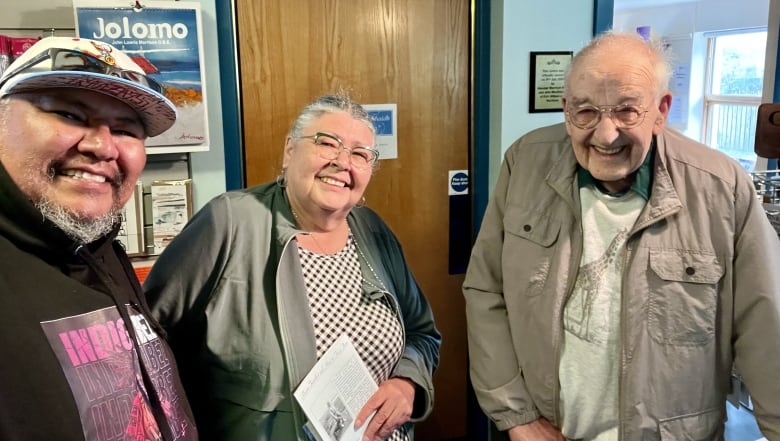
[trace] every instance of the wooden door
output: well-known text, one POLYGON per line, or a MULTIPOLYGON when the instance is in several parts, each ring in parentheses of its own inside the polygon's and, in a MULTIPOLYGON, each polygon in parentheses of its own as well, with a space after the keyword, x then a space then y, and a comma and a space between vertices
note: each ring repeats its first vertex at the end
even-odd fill
POLYGON ((462 275, 448 275, 449 225, 448 170, 468 169, 470 125, 469 108, 470 1, 466 0, 280 0, 239 0, 236 8, 247 185, 254 185, 274 179, 279 174, 285 136, 295 115, 315 97, 342 87, 351 90, 352 97, 363 104, 397 103, 398 120, 398 159, 383 159, 366 192, 367 205, 376 210, 399 237, 411 267, 434 311, 436 323, 443 335, 440 364, 435 376, 435 411, 427 421, 416 426, 417 440, 445 440, 466 436, 467 358, 464 304, 461 293, 462 275))

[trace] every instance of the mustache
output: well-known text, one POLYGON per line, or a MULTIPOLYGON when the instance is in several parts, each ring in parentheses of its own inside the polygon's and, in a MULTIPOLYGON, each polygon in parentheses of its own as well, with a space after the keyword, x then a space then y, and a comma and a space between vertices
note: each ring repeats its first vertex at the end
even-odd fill
MULTIPOLYGON (((62 173, 57 172, 65 168, 65 160, 53 160, 48 164, 46 174, 49 180, 52 182, 57 175, 62 173)), ((120 170, 116 170, 111 177, 109 175, 109 182, 115 190, 123 187, 125 183, 125 174, 120 170)), ((70 168, 81 164, 90 164, 90 161, 79 161, 79 162, 67 164, 70 168)))

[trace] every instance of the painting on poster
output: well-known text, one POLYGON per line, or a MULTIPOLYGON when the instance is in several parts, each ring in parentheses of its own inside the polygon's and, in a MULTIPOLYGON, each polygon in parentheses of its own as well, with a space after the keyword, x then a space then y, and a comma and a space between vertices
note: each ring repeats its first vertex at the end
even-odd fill
POLYGON ((173 127, 161 135, 147 139, 146 145, 150 153, 167 153, 205 151, 209 149, 209 142, 204 74, 200 3, 194 2, 147 1, 139 8, 132 7, 132 2, 108 0, 73 0, 77 36, 106 42, 127 53, 146 71, 147 75, 164 86, 164 94, 177 106, 178 118, 173 127))

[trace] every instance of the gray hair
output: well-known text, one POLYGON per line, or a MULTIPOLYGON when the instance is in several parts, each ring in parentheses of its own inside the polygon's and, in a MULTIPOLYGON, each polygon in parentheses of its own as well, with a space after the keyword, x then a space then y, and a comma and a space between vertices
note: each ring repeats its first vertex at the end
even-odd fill
POLYGON ((288 136, 295 138, 302 136, 303 130, 311 124, 316 119, 326 114, 341 112, 346 112, 353 118, 366 124, 373 134, 377 133, 375 127, 369 115, 362 105, 351 99, 346 91, 340 91, 333 94, 323 95, 317 98, 312 102, 303 108, 301 112, 295 120, 289 131, 288 136))
POLYGON ((639 58, 646 58, 653 67, 655 74, 655 91, 656 99, 668 91, 672 75, 672 66, 670 57, 663 42, 657 38, 646 40, 636 33, 610 30, 595 37, 575 55, 565 71, 564 96, 569 96, 570 78, 571 74, 585 60, 605 47, 612 46, 616 47, 625 46, 630 43, 640 43, 634 46, 642 49, 635 55, 639 58))

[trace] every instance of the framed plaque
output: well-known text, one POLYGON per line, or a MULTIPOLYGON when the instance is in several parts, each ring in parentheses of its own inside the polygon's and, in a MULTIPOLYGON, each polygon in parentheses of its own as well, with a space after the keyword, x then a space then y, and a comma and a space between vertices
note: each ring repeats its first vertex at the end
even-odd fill
POLYGON ((530 52, 530 80, 529 113, 550 112, 558 112, 563 110, 561 101, 563 96, 565 74, 573 55, 573 51, 560 51, 556 52, 530 52))

